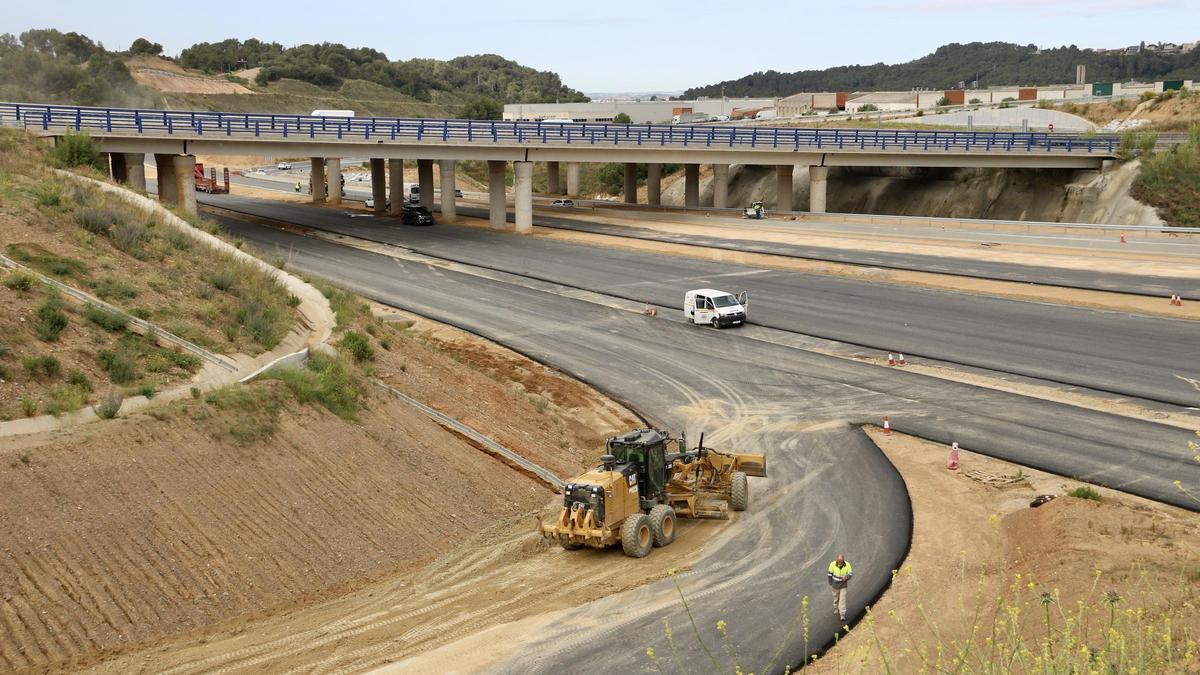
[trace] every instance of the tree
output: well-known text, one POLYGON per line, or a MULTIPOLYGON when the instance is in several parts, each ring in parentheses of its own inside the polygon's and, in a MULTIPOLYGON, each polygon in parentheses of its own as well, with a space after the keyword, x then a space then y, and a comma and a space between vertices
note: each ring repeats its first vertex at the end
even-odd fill
POLYGON ((612 121, 617 124, 629 124, 632 122, 631 117, 627 114, 622 112, 615 115, 612 121))
POLYGON ((464 106, 460 114, 460 118, 465 119, 490 120, 497 120, 502 118, 502 105, 494 99, 486 97, 478 96, 468 101, 464 106))
POLYGON ((163 48, 162 44, 152 42, 144 38, 140 37, 133 41, 128 51, 132 55, 149 55, 154 56, 161 55, 163 48))
POLYGON ((624 185, 624 164, 620 163, 607 163, 600 166, 598 173, 598 180, 602 189, 608 194, 613 195, 619 194, 623 191, 624 185))
POLYGON ((941 96, 934 105, 937 107, 943 107, 952 105, 950 99, 946 96, 941 96))
POLYGON ((878 106, 869 103, 861 106, 858 109, 859 112, 873 112, 879 110, 878 106))

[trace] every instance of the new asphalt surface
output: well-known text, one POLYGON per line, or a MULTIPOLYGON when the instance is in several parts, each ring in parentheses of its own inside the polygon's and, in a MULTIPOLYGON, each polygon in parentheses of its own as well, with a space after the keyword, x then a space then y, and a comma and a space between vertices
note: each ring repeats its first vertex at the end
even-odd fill
MULTIPOLYGON (((223 228, 264 250, 286 252, 292 269, 329 278, 370 298, 470 330, 572 374, 619 398, 657 424, 695 436, 704 430, 716 445, 767 452, 771 476, 751 481, 751 510, 707 547, 700 561, 679 580, 700 626, 725 619, 744 659, 756 672, 779 671, 830 640, 837 629, 822 573, 835 554, 844 552, 856 566, 850 609, 855 616, 882 591, 905 555, 911 531, 911 511, 901 478, 856 426, 890 416, 896 429, 941 442, 958 441, 966 448, 1195 509, 1170 482, 1177 479, 1193 490, 1200 489, 1200 469, 1185 451, 1189 432, 1161 425, 846 360, 685 324, 666 317, 649 317, 584 299, 570 289, 490 278, 469 268, 389 257, 237 219, 221 218, 223 228), (805 595, 812 599, 809 645, 789 630, 805 595)), ((552 631, 532 635, 497 670, 505 672, 574 672, 584 663, 637 672, 654 671, 643 650, 649 645, 674 669, 662 625, 665 616, 675 628, 684 670, 710 670, 709 658, 682 634, 688 623, 671 580, 581 606, 557 617, 552 631)), ((459 228, 404 228, 377 220, 370 224, 377 234, 389 230, 415 248, 417 242, 503 257, 506 241, 527 254, 510 262, 521 274, 553 264, 591 271, 608 269, 607 249, 555 244, 563 248, 539 249, 533 245, 555 243, 459 228)), ((664 257, 621 263, 602 284, 643 283, 646 270, 665 265, 664 257)), ((686 288, 707 278, 685 260, 670 288, 651 290, 673 306, 686 288)), ((291 221, 308 211, 331 228, 344 226, 336 211, 292 206, 277 212, 291 221)), ((775 299, 753 289, 752 313, 767 312, 775 299)), ((238 207, 230 196, 211 201, 238 207)), ((770 273, 741 269, 755 279, 770 273)), ((353 218, 355 228, 374 219, 353 218)), ((654 554, 635 564, 654 564, 654 554)))

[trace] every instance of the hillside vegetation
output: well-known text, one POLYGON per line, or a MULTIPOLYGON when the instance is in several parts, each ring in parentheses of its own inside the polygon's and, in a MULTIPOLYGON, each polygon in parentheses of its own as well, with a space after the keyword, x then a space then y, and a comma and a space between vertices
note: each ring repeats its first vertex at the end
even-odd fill
POLYGON ((682 96, 686 99, 702 96, 785 96, 805 91, 909 90, 916 87, 948 88, 975 81, 982 87, 1009 85, 1033 86, 1074 82, 1076 64, 1087 65, 1088 80, 1098 82, 1130 80, 1200 79, 1200 49, 1179 56, 1145 52, 1132 55, 1102 54, 1072 46, 1041 50, 1035 46, 996 42, 984 43, 975 42, 966 44, 953 43, 939 48, 931 54, 906 63, 839 66, 822 70, 809 70, 786 73, 770 70, 751 74, 741 78, 687 89, 682 96))

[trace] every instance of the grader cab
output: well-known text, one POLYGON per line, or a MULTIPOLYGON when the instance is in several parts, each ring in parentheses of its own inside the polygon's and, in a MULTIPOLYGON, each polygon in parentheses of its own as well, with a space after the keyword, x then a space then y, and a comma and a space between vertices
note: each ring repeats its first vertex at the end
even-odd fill
POLYGON ((766 457, 759 453, 729 453, 705 448, 702 441, 695 449, 687 450, 685 437, 673 438, 659 430, 641 429, 608 440, 600 465, 568 483, 564 488, 563 505, 555 524, 541 524, 542 534, 570 550, 588 546, 600 549, 620 542, 626 555, 640 558, 648 554, 653 546, 665 546, 674 541, 676 517, 703 518, 727 518, 729 509, 744 510, 748 505, 747 476, 766 476, 766 457))

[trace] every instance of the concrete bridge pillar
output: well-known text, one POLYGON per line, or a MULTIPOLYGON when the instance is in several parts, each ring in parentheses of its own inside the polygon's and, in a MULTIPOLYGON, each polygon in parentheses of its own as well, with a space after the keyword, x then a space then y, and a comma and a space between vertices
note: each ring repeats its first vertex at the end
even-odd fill
POLYGON ((423 159, 417 161, 418 167, 418 177, 419 199, 420 206, 432 211, 434 186, 433 185, 433 160, 423 159))
POLYGON ((793 177, 794 165, 778 165, 777 170, 776 210, 783 211, 793 211, 793 177))
POLYGON ((403 186, 403 159, 388 159, 388 168, 389 192, 391 202, 387 212, 391 215, 396 216, 401 215, 405 198, 403 186))
POLYGON ((717 209, 727 208, 728 194, 728 180, 729 164, 712 164, 713 178, 713 207, 717 209))
POLYGON ((506 182, 507 162, 502 160, 488 160, 489 189, 489 225, 492 229, 501 230, 506 228, 506 182))
POLYGON ((567 162, 567 196, 573 198, 578 198, 580 194, 580 174, 581 166, 579 162, 567 162))
POLYGON ((124 159, 126 174, 126 183, 129 188, 139 194, 145 194, 146 190, 145 159, 145 153, 124 153, 124 159))
POLYGON ((547 178, 547 190, 549 194, 557 196, 563 193, 562 189, 559 162, 555 161, 546 162, 547 178))
POLYGON ((440 174, 440 192, 441 198, 440 203, 443 219, 448 222, 454 222, 456 218, 456 195, 455 164, 454 160, 439 160, 440 174))
POLYGON ((661 205, 661 185, 662 165, 657 163, 651 163, 647 165, 647 203, 656 206, 661 205))
POLYGON ((340 205, 342 201, 343 182, 343 178, 341 170, 340 158, 326 158, 327 188, 327 203, 333 205, 340 205))
POLYGON ((374 204, 373 211, 375 214, 382 215, 386 210, 387 197, 386 168, 386 163, 384 159, 380 158, 371 158, 370 163, 372 194, 374 204))
POLYGON ((310 180, 310 186, 311 198, 313 203, 324 203, 327 198, 327 185, 325 159, 321 157, 311 157, 310 180))
POLYGON ((685 207, 692 208, 699 208, 699 164, 685 164, 685 207))
POLYGON ((159 202, 164 205, 175 205, 178 201, 177 183, 175 173, 176 169, 173 159, 175 155, 155 153, 155 159, 157 178, 157 187, 159 202))
POLYGON ((110 165, 111 178, 116 182, 124 184, 128 181, 128 176, 125 153, 108 153, 110 165))
POLYGON ((532 234, 532 186, 533 166, 532 162, 524 161, 514 161, 513 165, 514 171, 515 229, 518 234, 532 234))
POLYGON ((194 216, 198 214, 195 186, 195 155, 177 155, 172 158, 174 166, 174 177, 176 186, 177 206, 183 213, 194 216))
POLYGON ((632 204, 637 204, 637 164, 628 162, 624 164, 624 185, 623 194, 625 203, 632 204))
POLYGON ((813 213, 826 213, 826 208, 828 167, 809 166, 810 186, 810 198, 809 211, 813 213))

